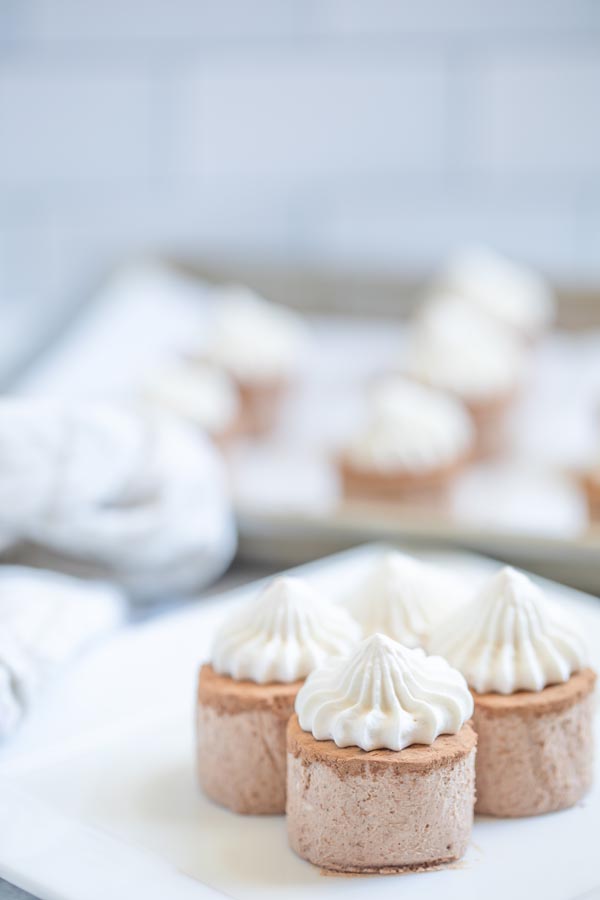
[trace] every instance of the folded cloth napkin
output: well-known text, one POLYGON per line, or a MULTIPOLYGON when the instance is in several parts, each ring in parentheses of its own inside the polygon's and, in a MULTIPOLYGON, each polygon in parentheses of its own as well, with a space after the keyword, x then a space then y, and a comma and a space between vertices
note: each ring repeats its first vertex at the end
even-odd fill
POLYGON ((87 582, 53 572, 3 565, 0 569, 0 740, 14 730, 44 684, 56 669, 93 641, 117 626, 121 622, 125 609, 125 598, 121 591, 106 584, 87 582))
POLYGON ((70 403, 24 398, 8 398, 0 401, 0 543, 9 561, 29 562, 117 582, 138 599, 163 597, 200 588, 215 579, 228 565, 235 551, 236 535, 234 518, 222 457, 201 432, 164 412, 108 402, 70 403))

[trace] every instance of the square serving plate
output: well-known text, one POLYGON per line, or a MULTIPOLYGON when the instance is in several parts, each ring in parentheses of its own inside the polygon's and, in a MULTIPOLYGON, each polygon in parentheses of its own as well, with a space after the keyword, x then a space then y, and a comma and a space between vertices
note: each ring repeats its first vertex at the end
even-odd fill
MULTIPOLYGON (((215 627, 225 614, 257 592, 260 581, 194 604, 167 617, 121 631, 85 657, 48 689, 46 696, 19 733, 0 753, 0 875, 39 896, 55 900, 103 900, 215 898, 356 898, 506 898, 542 897, 553 900, 590 896, 600 885, 600 776, 592 793, 576 808, 537 818, 514 820, 476 819, 470 850, 462 862, 439 872, 398 876, 329 877, 294 855, 287 845, 284 817, 240 817, 210 803, 197 789, 194 771, 193 711, 197 667, 207 652, 215 627)), ((336 599, 357 578, 381 546, 369 545, 294 569, 336 599)), ((596 669, 600 661, 600 603, 593 598, 545 580, 547 590, 578 617, 586 633, 596 669)), ((496 564, 487 558, 459 553, 429 555, 477 584, 496 564)))

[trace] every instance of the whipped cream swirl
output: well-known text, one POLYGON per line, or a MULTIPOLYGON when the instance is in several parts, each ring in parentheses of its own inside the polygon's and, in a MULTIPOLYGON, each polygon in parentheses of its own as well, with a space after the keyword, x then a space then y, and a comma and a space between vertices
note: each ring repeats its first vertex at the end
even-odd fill
POLYGON ((292 310, 266 300, 245 287, 233 285, 219 290, 217 309, 209 339, 205 351, 207 357, 214 363, 221 366, 241 382, 256 382, 285 379, 296 369, 307 339, 307 330, 299 314, 292 310))
POLYGON ((473 712, 473 700, 464 678, 441 657, 426 656, 422 649, 409 649, 381 634, 375 634, 362 642, 350 657, 330 662, 312 673, 298 693, 295 706, 301 728, 312 733, 316 740, 333 740, 339 747, 356 746, 366 751, 377 749, 401 750, 413 744, 432 744, 440 734, 456 734, 473 712))
POLYGON ((439 294, 429 300, 416 321, 409 343, 405 369, 412 376, 435 388, 449 391, 467 402, 482 402, 511 394, 517 387, 522 377, 524 365, 523 349, 514 336, 457 295, 439 294))
POLYGON ((248 604, 225 623, 216 635, 212 649, 211 662, 216 672, 241 680, 249 680, 260 684, 272 682, 290 683, 306 677, 314 668, 330 657, 348 653, 360 638, 360 629, 344 609, 321 600, 306 582, 298 578, 283 576, 272 581, 254 601, 248 604))
POLYGON ((355 620, 360 624, 365 637, 379 632, 409 647, 425 646, 434 621, 447 597, 448 592, 443 576, 432 567, 400 552, 391 551, 375 559, 359 587, 344 604, 355 620))
POLYGON ((372 391, 369 398, 368 420, 365 427, 351 441, 346 452, 347 457, 356 468, 386 471, 405 470, 411 472, 420 472, 454 463, 468 453, 473 445, 474 429, 468 412, 457 399, 404 378, 396 376, 384 379, 372 391))
POLYGON ((464 250, 451 259, 439 279, 445 289, 459 295, 499 323, 527 336, 533 336, 550 326, 555 314, 555 300, 546 282, 533 270, 518 264, 485 247, 473 247, 464 250))
POLYGON ((455 616, 446 621, 432 640, 432 648, 462 672, 472 688, 479 693, 494 692, 508 695, 521 690, 538 692, 548 685, 564 682, 586 665, 586 652, 582 639, 563 619, 563 615, 545 597, 542 591, 526 575, 506 566, 490 579, 473 601, 455 616))

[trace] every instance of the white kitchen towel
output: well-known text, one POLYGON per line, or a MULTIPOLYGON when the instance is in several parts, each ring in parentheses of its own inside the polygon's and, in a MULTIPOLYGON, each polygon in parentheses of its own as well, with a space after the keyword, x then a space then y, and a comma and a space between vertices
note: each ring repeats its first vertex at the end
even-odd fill
POLYGON ((163 412, 144 410, 134 405, 106 402, 43 401, 37 398, 6 398, 0 401, 0 538, 7 561, 30 562, 76 574, 83 573, 119 584, 135 599, 164 598, 202 588, 221 574, 230 562, 236 546, 235 522, 224 465, 220 454, 204 434, 163 412))
POLYGON ((59 666, 65 663, 92 642, 113 629, 122 621, 125 609, 125 596, 121 591, 107 584, 87 582, 54 572, 14 566, 0 566, 0 741, 12 732, 36 698, 43 686, 59 666))

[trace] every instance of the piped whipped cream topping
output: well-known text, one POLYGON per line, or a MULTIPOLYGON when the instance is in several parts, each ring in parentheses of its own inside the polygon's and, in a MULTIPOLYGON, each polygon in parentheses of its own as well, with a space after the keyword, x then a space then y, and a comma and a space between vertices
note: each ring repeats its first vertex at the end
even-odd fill
POLYGON ((260 684, 272 682, 290 683, 306 677, 314 669, 330 657, 348 653, 360 638, 360 629, 344 609, 321 600, 306 582, 298 578, 284 576, 273 580, 255 600, 247 605, 224 624, 215 637, 211 658, 212 666, 218 673, 228 675, 238 680, 249 680, 260 684))
POLYGON ((238 390, 232 378, 222 369, 210 364, 201 361, 175 364, 159 372, 143 392, 147 400, 171 411, 199 426, 213 435, 225 432, 236 420, 240 411, 240 399, 238 390))
POLYGON ((449 294, 440 294, 430 299, 415 323, 408 347, 406 363, 407 373, 437 389, 447 390, 468 402, 486 401, 510 394, 518 385, 522 377, 524 365, 523 349, 509 331, 468 305, 461 297, 449 294))
POLYGON ((295 706, 301 728, 312 733, 316 740, 332 740, 340 747, 356 746, 366 751, 378 749, 400 750, 413 744, 432 744, 440 734, 456 734, 473 713, 473 701, 464 677, 440 657, 426 656, 423 650, 408 648, 381 634, 375 634, 362 642, 349 657, 332 661, 312 673, 298 693, 295 706))
POLYGON ((454 463, 466 455, 473 445, 474 429, 469 414, 459 400, 399 376, 389 376, 373 388, 368 399, 368 418, 365 426, 350 442, 346 450, 347 459, 357 468, 387 472, 398 470, 420 472, 454 463))
POLYGON ((586 665, 586 653, 583 641, 564 619, 562 611, 556 610, 543 593, 527 576, 509 567, 504 567, 490 579, 473 601, 455 616, 446 621, 432 639, 432 649, 461 671, 473 689, 480 693, 492 692, 510 694, 520 690, 539 691, 548 685, 564 682, 586 665))
POLYGON ((409 647, 425 646, 433 624, 447 598, 448 591, 445 586, 443 576, 432 567, 400 552, 391 551, 374 560, 357 590, 345 603, 346 608, 361 627, 364 637, 379 632, 409 647))
POLYGON ((450 260, 440 279, 444 288, 461 296, 497 321, 525 335, 535 335, 550 325, 555 315, 555 300, 546 281, 530 268, 520 265, 485 247, 473 247, 458 254, 450 260))
POLYGON ((266 300, 243 286, 230 286, 221 290, 210 337, 206 349, 206 355, 212 362, 223 367, 240 381, 262 381, 289 377, 296 369, 307 342, 307 330, 302 318, 294 311, 266 300))

